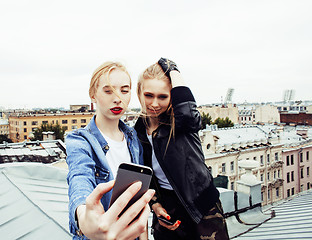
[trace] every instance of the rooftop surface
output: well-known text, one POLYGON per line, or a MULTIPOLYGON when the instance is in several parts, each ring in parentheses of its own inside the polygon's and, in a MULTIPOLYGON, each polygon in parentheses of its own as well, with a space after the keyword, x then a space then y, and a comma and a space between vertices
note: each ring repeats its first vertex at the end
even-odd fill
POLYGON ((6 164, 0 164, 0 231, 1 239, 72 239, 68 229, 68 204, 67 185, 66 181, 67 171, 65 170, 38 163, 10 163, 6 164))
POLYGON ((276 205, 269 208, 269 211, 275 210, 275 217, 264 223, 258 227, 234 239, 260 239, 282 239, 286 240, 291 239, 312 239, 312 189, 294 196, 293 198, 287 200, 283 200, 276 205))

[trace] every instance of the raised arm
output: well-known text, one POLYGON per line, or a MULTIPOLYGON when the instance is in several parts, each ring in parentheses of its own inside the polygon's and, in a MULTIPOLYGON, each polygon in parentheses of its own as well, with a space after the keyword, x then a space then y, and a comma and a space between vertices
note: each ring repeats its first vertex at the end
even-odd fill
POLYGON ((178 69, 176 64, 172 61, 165 58, 161 58, 158 63, 162 68, 165 73, 169 78, 171 82, 172 86, 171 94, 171 98, 175 119, 175 126, 176 130, 187 132, 198 132, 201 127, 201 117, 199 112, 197 108, 195 99, 190 89, 186 86, 182 76, 178 69))

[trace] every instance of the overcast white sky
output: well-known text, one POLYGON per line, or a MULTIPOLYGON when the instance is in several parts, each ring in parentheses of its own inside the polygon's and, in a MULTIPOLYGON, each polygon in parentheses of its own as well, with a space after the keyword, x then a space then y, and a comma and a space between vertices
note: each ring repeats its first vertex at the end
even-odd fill
POLYGON ((0 41, 0 106, 7 108, 58 107, 69 108, 69 104, 89 104, 88 87, 92 73, 99 65, 108 60, 117 60, 124 63, 132 76, 134 88, 130 107, 139 107, 135 90, 138 75, 147 67, 162 57, 168 57, 176 62, 188 85, 192 90, 199 105, 220 102, 225 95, 228 88, 234 88, 233 102, 262 102, 282 100, 284 89, 295 89, 295 100, 312 100, 312 0, 224 0, 192 0, 159 0, 155 1, 143 0, 94 0, 90 1, 72 0, 60 0, 46 1, 42 0, 14 1, 0 0, 0 22, 1 26, 0 41))

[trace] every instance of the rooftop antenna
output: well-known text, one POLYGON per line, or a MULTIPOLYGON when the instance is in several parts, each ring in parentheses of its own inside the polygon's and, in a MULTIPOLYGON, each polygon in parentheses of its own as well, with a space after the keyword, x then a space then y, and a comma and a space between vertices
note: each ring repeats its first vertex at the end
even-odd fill
POLYGON ((232 98, 234 90, 233 88, 228 88, 225 99, 225 102, 223 103, 227 104, 232 102, 232 98))

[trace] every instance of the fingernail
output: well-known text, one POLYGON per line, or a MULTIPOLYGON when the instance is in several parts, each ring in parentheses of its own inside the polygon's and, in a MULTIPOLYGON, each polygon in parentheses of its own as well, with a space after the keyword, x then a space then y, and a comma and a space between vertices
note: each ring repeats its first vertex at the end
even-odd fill
POLYGON ((166 217, 168 219, 166 220, 170 220, 171 217, 169 215, 166 217))
POLYGON ((181 221, 178 220, 177 223, 179 226, 181 223, 181 221))

